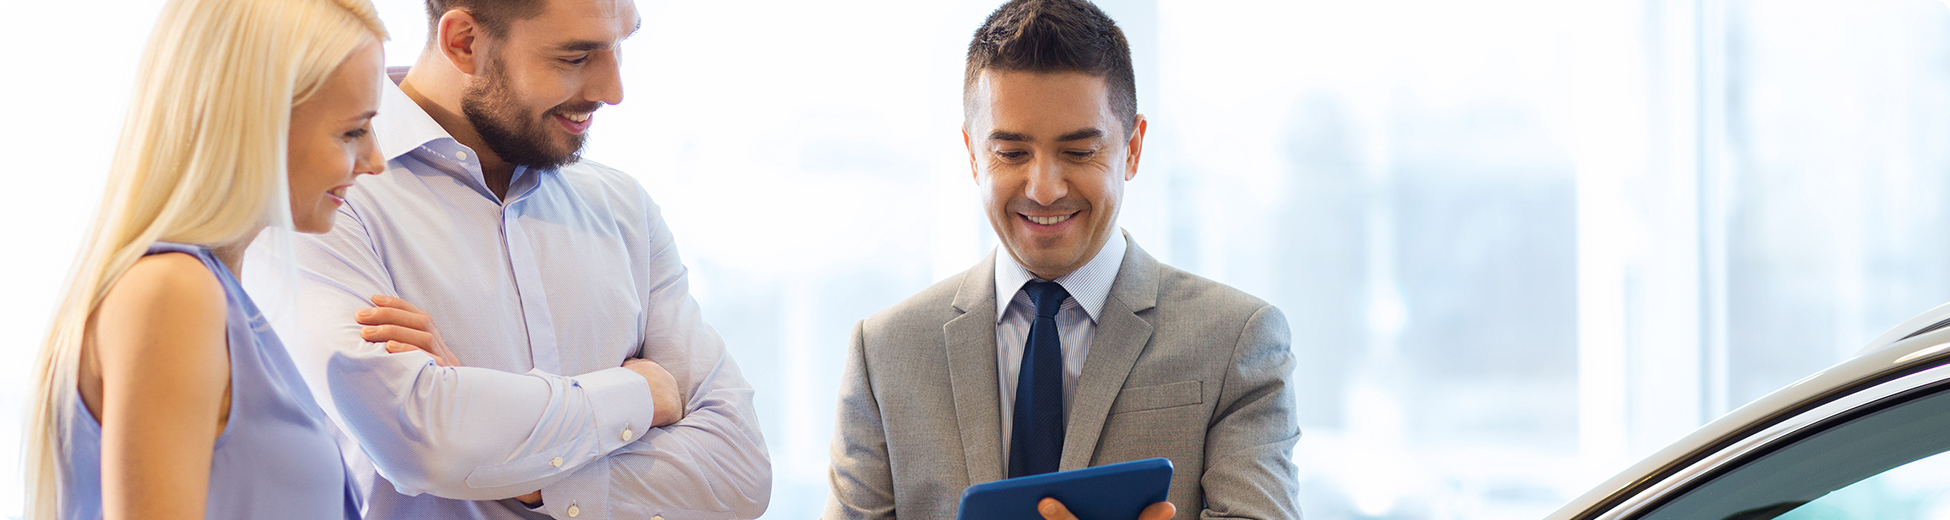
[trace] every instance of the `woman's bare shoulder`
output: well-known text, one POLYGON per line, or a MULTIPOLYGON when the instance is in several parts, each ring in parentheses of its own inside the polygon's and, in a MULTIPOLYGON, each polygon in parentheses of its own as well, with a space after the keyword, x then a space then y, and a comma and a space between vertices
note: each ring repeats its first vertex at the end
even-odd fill
POLYGON ((195 256, 183 253, 164 253, 144 257, 131 266, 110 288, 96 314, 97 340, 113 342, 120 339, 159 339, 164 341, 138 341, 147 345, 167 345, 184 343, 167 339, 186 336, 196 340, 212 331, 221 334, 226 314, 224 290, 216 276, 195 256))

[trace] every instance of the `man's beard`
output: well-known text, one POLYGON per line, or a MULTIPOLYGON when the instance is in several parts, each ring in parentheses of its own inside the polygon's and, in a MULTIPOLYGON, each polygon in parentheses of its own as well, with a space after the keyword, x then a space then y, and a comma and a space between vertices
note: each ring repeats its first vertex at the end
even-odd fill
POLYGON ((464 93, 461 105, 463 114, 491 151, 503 161, 536 169, 552 169, 578 162, 585 140, 585 134, 569 134, 567 152, 552 152, 548 116, 555 113, 588 113, 601 105, 597 102, 558 105, 538 117, 526 117, 508 85, 510 81, 498 57, 489 60, 482 77, 469 86, 464 93))

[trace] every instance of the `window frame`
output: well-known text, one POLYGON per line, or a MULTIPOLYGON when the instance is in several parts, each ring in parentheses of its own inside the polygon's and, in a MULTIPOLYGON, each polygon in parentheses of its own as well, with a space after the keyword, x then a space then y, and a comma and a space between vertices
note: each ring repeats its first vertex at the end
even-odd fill
MULTIPOLYGON (((1785 393, 1839 371, 1859 370, 1862 364, 1872 364, 1897 352, 1908 352, 1879 369, 1823 390, 1751 420, 1646 472, 1575 514, 1563 517, 1572 520, 1607 520, 1639 518, 1694 489, 1758 459, 1801 440, 1866 415, 1942 391, 1950 391, 1950 327, 1915 336, 1854 359, 1776 392, 1785 393)), ((1722 420, 1740 415, 1737 411, 1722 420)))

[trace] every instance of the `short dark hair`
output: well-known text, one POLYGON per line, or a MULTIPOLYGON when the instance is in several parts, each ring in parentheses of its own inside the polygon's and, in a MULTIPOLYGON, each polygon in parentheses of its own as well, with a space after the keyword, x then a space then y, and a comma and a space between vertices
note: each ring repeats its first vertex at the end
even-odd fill
POLYGON ((424 0, 428 16, 428 41, 430 45, 438 38, 439 20, 449 11, 458 9, 469 13, 488 35, 497 38, 505 38, 512 22, 536 17, 543 12, 546 0, 424 0))
POLYGON ((996 9, 975 33, 968 49, 964 90, 965 116, 972 117, 976 109, 973 90, 983 70, 1043 73, 1060 72, 1081 72, 1105 79, 1112 112, 1123 121, 1127 136, 1135 124, 1136 106, 1135 81, 1128 41, 1115 22, 1088 0, 1013 0, 996 9))

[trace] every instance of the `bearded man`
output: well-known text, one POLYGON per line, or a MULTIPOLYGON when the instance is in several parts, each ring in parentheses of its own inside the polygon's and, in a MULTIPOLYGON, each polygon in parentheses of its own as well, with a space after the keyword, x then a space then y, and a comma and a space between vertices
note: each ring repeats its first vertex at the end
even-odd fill
POLYGON ((286 321, 297 328, 285 336, 326 408, 359 449, 345 449, 367 519, 753 518, 764 512, 770 493, 770 465, 752 403, 753 392, 689 293, 686 271, 658 207, 638 183, 619 171, 579 158, 597 109, 622 102, 618 46, 641 25, 633 0, 427 0, 430 40, 413 68, 395 71, 374 126, 390 175, 342 188, 335 232, 298 239, 295 249, 301 271, 288 295, 303 314, 286 321))

